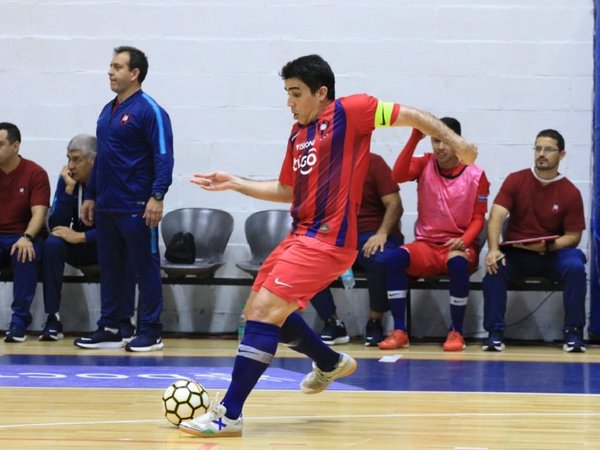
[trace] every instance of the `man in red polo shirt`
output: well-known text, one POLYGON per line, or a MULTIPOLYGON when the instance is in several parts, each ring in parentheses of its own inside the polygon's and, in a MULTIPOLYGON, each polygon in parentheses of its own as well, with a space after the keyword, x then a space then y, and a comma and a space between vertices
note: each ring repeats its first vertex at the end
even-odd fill
POLYGON ((14 275, 12 311, 11 323, 5 337, 5 342, 24 342, 26 338, 26 331, 32 320, 30 309, 35 293, 37 281, 37 265, 41 257, 43 242, 40 236, 44 230, 50 195, 50 188, 48 176, 45 170, 34 162, 19 156, 21 137, 19 128, 11 123, 3 122, 0 126, 0 267, 12 267, 14 275))
POLYGON ((487 273, 483 282, 484 306, 484 327, 490 333, 481 349, 488 351, 502 351, 505 347, 503 340, 507 294, 507 285, 511 280, 529 276, 543 276, 563 282, 564 327, 564 341, 563 350, 567 352, 586 352, 583 336, 586 290, 585 255, 578 247, 585 225, 582 195, 572 182, 559 172, 559 163, 566 155, 564 138, 557 130, 548 129, 538 132, 533 150, 535 167, 510 174, 504 182, 494 201, 488 225, 488 241, 489 251, 486 257, 487 273), (504 237, 506 245, 499 246, 504 220, 508 220, 504 237))

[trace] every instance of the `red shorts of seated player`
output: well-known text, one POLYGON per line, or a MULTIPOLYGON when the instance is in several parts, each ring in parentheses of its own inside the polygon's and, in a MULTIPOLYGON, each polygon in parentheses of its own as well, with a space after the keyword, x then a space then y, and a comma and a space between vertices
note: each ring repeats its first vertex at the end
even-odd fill
MULTIPOLYGON (((402 246, 410 253, 410 265, 407 271, 407 275, 411 277, 429 277, 448 273, 447 262, 450 247, 442 245, 420 241, 416 241, 402 246)), ((476 245, 469 245, 465 251, 468 263, 468 269, 470 273, 477 269, 479 257, 478 250, 476 245)))

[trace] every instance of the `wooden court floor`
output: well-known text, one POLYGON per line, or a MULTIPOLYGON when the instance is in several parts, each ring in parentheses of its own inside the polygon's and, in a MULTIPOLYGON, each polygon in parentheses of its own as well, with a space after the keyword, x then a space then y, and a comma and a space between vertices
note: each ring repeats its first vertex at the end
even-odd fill
MULTIPOLYGON (((470 345, 464 353, 452 354, 442 352, 439 345, 419 344, 398 352, 384 352, 354 343, 335 347, 354 356, 366 368, 384 356, 398 355, 400 364, 415 363, 411 376, 415 383, 439 380, 443 384, 458 373, 439 369, 456 362, 468 371, 472 363, 484 368, 480 375, 491 378, 498 362, 507 363, 506 372, 520 363, 540 363, 546 372, 518 375, 530 392, 464 392, 390 389, 395 380, 388 380, 385 390, 377 390, 378 370, 362 374, 363 381, 372 377, 362 388, 354 390, 330 390, 314 396, 306 396, 294 388, 257 390, 251 394, 244 411, 244 435, 240 438, 201 439, 182 433, 161 416, 161 387, 114 388, 103 386, 29 386, 28 381, 48 381, 47 367, 26 363, 40 357, 49 362, 85 359, 87 366, 97 364, 97 371, 109 370, 111 358, 130 361, 147 369, 148 361, 160 368, 179 358, 202 358, 202 364, 229 362, 235 353, 236 342, 232 340, 197 339, 167 339, 164 351, 147 355, 127 354, 119 350, 81 350, 74 347, 71 339, 56 343, 40 343, 32 336, 23 344, 0 344, 0 449, 165 449, 214 450, 237 449, 453 449, 458 450, 503 449, 600 449, 600 380, 594 375, 576 381, 587 384, 581 393, 536 393, 536 386, 547 376, 549 382, 555 381, 551 366, 586 374, 595 370, 600 361, 600 348, 590 349, 583 355, 567 355, 557 347, 510 347, 501 354, 480 352, 478 345, 470 345), (434 370, 418 369, 421 363, 433 365, 434 370)), ((297 355, 281 346, 276 357, 293 362, 297 355)), ((565 385, 565 392, 574 387, 565 385)), ((398 370, 398 378, 405 376, 398 370)))

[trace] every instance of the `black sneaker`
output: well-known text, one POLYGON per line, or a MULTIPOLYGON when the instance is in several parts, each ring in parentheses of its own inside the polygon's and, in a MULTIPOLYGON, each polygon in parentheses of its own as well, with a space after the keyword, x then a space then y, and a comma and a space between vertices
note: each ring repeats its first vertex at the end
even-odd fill
POLYGON ((8 343, 18 343, 25 342, 27 338, 26 335, 26 328, 23 327, 15 323, 11 323, 9 329, 6 334, 4 341, 8 343))
POLYGON ((135 326, 132 324, 130 319, 123 319, 120 323, 119 328, 122 338, 125 343, 130 343, 135 337, 135 326))
POLYGON ((350 338, 347 333, 345 325, 342 321, 331 318, 326 321, 323 329, 320 334, 320 337, 325 344, 329 345, 344 344, 349 342, 350 338))
POLYGON ((577 332, 567 332, 565 337, 565 341, 563 346, 563 350, 567 352, 582 353, 586 352, 586 348, 583 341, 577 332))
POLYGON ((377 346, 378 343, 385 339, 383 328, 381 321, 376 319, 369 319, 366 325, 365 330, 365 337, 364 346, 377 346))
POLYGON ((125 344, 123 341, 119 331, 113 332, 106 328, 98 328, 91 336, 79 338, 74 341, 74 345, 81 348, 92 349, 103 349, 122 348, 125 344))
POLYGON ((133 352, 145 352, 158 351, 163 349, 164 345, 160 337, 156 338, 148 335, 138 335, 129 343, 125 347, 126 351, 133 352))
POLYGON ((63 328, 62 324, 58 319, 55 314, 48 315, 46 323, 39 337, 39 341, 48 341, 52 342, 64 339, 63 328))
POLYGON ((482 350, 487 351, 497 351, 499 352, 505 350, 505 345, 503 342, 503 331, 499 330, 491 330, 488 337, 484 342, 482 346, 482 350))

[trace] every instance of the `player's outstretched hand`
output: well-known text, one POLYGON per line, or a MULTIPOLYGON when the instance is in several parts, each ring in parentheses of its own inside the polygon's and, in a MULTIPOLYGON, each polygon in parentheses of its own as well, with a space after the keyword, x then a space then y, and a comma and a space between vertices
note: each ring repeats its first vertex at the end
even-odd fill
POLYGON ((226 172, 218 171, 204 174, 200 173, 193 175, 191 182, 198 185, 204 189, 210 191, 221 191, 234 189, 239 185, 239 181, 237 177, 226 172))
POLYGON ((473 164, 477 157, 478 153, 478 149, 476 145, 469 142, 465 140, 462 140, 461 145, 455 149, 455 153, 460 162, 464 164, 473 164))

